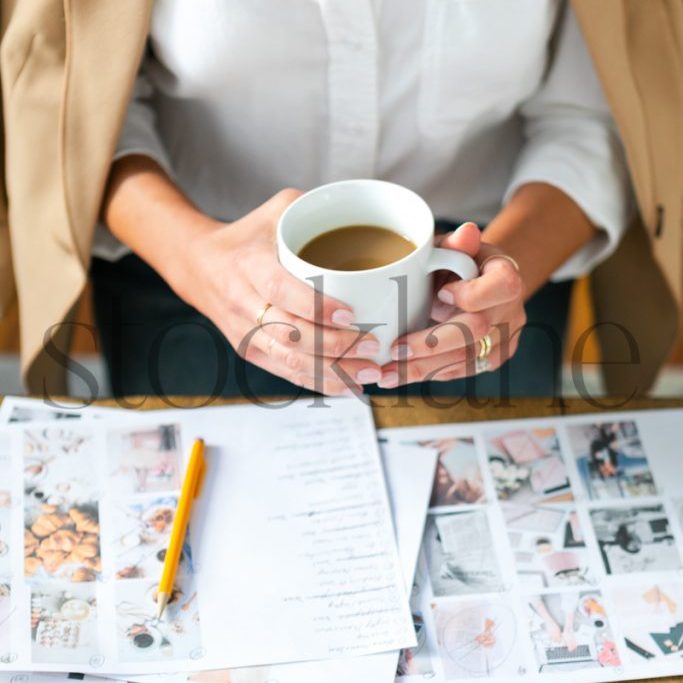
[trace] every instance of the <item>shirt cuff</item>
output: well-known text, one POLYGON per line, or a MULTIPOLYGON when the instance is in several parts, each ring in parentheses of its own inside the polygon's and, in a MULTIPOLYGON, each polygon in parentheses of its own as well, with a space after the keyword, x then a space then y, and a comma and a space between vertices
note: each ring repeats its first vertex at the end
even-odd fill
POLYGON ((130 145, 119 145, 115 153, 112 158, 111 164, 127 156, 134 155, 139 155, 149 157, 159 165, 169 178, 173 179, 174 176, 171 164, 165 151, 160 145, 158 147, 150 144, 142 145, 136 145, 131 143, 130 145))
MULTIPOLYGON (((544 182, 561 190, 575 202, 598 229, 599 234, 570 257, 551 277, 552 282, 577 278, 588 273, 615 250, 626 228, 631 205, 630 198, 630 188, 620 145, 616 140, 610 144, 615 147, 610 155, 595 155, 596 146, 586 139, 581 141, 545 140, 529 140, 521 153, 512 177, 504 195, 503 204, 507 204, 515 193, 522 185, 532 182, 544 182)), ((606 140, 602 139, 597 147, 604 149, 606 140)))
POLYGON ((113 158, 112 163, 126 156, 133 155, 143 155, 149 157, 157 163, 170 178, 174 178, 173 168, 165 148, 156 130, 155 121, 155 115, 153 109, 144 102, 139 102, 134 100, 130 104, 113 158))

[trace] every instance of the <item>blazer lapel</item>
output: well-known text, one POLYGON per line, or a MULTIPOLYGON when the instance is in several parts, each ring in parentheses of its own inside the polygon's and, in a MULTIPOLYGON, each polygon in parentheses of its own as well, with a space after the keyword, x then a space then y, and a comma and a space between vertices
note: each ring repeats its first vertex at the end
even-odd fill
POLYGON ((89 263, 91 243, 111 160, 146 43, 153 0, 63 0, 66 29, 66 63, 60 127, 61 160, 67 211, 73 240, 84 265, 89 263))

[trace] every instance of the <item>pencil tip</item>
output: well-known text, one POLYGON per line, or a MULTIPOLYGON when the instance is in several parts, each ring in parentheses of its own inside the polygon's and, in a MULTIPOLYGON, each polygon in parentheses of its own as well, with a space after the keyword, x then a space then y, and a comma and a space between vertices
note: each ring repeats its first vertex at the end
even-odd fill
POLYGON ((164 592, 160 592, 157 597, 157 606, 156 619, 159 620, 162 618, 163 614, 168 603, 169 598, 168 594, 164 592))

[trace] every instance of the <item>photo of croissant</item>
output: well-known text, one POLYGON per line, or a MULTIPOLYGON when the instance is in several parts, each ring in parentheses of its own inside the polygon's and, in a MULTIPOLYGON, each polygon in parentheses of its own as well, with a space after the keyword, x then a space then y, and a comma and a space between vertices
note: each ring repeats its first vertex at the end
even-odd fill
POLYGON ((25 515, 24 544, 24 571, 26 576, 41 578, 60 578, 74 583, 95 581, 101 574, 100 533, 97 503, 68 507, 42 504, 27 508, 25 515))

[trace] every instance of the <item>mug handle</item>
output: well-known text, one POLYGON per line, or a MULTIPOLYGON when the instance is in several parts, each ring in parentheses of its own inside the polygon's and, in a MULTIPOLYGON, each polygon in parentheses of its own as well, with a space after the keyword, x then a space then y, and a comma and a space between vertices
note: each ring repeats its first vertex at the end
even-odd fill
POLYGON ((439 270, 446 270, 450 271, 464 280, 470 280, 476 278, 479 274, 479 270, 474 260, 469 256, 462 252, 454 250, 441 248, 433 248, 427 264, 427 272, 430 273, 439 270))

